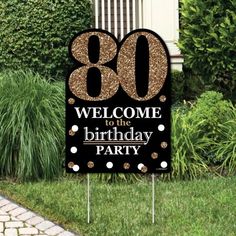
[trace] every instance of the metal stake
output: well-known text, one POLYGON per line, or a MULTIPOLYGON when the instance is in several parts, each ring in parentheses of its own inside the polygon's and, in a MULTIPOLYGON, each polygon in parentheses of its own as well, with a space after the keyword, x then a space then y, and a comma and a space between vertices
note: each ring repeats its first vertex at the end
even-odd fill
POLYGON ((87 177, 87 222, 89 225, 90 221, 90 177, 88 172, 87 177))
POLYGON ((153 225, 155 222, 155 181, 154 183, 155 176, 153 172, 152 177, 152 221, 153 225))

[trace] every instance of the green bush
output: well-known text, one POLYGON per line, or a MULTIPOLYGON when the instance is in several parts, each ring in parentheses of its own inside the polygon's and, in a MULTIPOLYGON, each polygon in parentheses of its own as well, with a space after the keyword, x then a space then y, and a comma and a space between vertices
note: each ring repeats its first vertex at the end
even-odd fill
POLYGON ((42 75, 50 75, 56 78, 65 76, 71 68, 71 63, 68 57, 68 48, 69 42, 74 35, 83 29, 90 27, 91 21, 91 8, 89 0, 70 1, 66 0, 29 0, 25 1, 21 0, 6 0, 0 2, 0 69, 4 69, 8 68, 13 69, 30 69, 42 75))
POLYGON ((229 115, 232 108, 232 103, 229 101, 223 99, 223 95, 221 93, 213 91, 208 91, 204 93, 197 99, 197 100, 191 111, 192 115, 191 120, 192 123, 203 121, 201 125, 201 129, 202 135, 206 135, 216 140, 216 132, 221 124, 222 124, 231 117, 229 115))
POLYGON ((236 29, 235 25, 236 19, 236 0, 218 0, 214 1, 210 0, 181 0, 181 30, 180 43, 179 45, 185 57, 185 64, 196 72, 201 74, 205 79, 207 81, 211 82, 217 79, 221 86, 226 86, 230 89, 235 89, 233 82, 236 78, 236 59, 235 55, 236 41, 236 29))
POLYGON ((167 175, 167 178, 182 179, 193 179, 200 176, 204 176, 208 173, 217 171, 224 175, 236 173, 236 109, 231 102, 223 99, 223 95, 221 93, 213 91, 207 91, 200 96, 195 103, 190 104, 190 106, 183 105, 179 107, 172 109, 172 170, 173 168, 171 175, 167 175))
POLYGON ((58 83, 52 84, 42 78, 38 75, 28 72, 19 71, 17 72, 9 72, 0 74, 0 164, 0 176, 6 177, 7 176, 16 178, 20 180, 48 179, 52 179, 60 174, 62 169, 63 152, 64 144, 64 89, 58 83))
POLYGON ((200 127, 201 125, 201 121, 193 123, 189 122, 192 117, 191 109, 189 110, 178 108, 172 112, 172 128, 171 132, 172 144, 172 173, 168 177, 176 179, 193 179, 204 175, 208 170, 207 162, 202 158, 201 153, 207 146, 203 136, 201 136, 201 131, 200 127))
POLYGON ((223 99, 223 95, 221 93, 210 91, 203 94, 198 100, 192 111, 194 117, 191 121, 192 123, 197 122, 202 120, 203 121, 200 128, 202 135, 208 138, 208 147, 202 154, 203 157, 208 160, 210 165, 214 165, 216 164, 220 166, 221 174, 224 170, 229 173, 236 173, 236 113, 236 109, 231 102, 223 99))
POLYGON ((221 164, 219 168, 221 174, 225 174, 224 171, 228 174, 235 174, 236 172, 236 121, 236 110, 234 107, 231 111, 231 113, 233 117, 232 119, 226 121, 220 125, 220 129, 218 135, 222 136, 221 137, 221 142, 216 142, 214 148, 216 158, 221 164))
MULTIPOLYGON (((175 71, 177 70, 172 71, 171 76, 172 80, 171 91, 173 105, 175 103, 183 102, 181 101, 185 100, 194 100, 205 91, 208 90, 209 86, 207 86, 205 82, 200 75, 198 75, 190 70, 186 68, 185 67, 183 71, 175 71)), ((212 87, 211 85, 210 88, 212 87)))
POLYGON ((183 98, 184 100, 184 96, 185 80, 185 76, 183 72, 181 71, 174 70, 171 74, 172 82, 171 88, 172 102, 174 103, 182 100, 183 98))

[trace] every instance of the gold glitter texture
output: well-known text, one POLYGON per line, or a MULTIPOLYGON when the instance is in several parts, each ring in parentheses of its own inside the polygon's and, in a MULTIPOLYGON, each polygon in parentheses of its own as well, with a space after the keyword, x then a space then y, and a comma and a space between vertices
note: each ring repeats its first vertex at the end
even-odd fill
POLYGON ((94 166, 94 162, 90 161, 87 163, 88 168, 93 168, 94 166))
POLYGON ((152 159, 157 159, 158 157, 158 153, 154 152, 151 154, 152 159))
POLYGON ((161 102, 165 102, 167 98, 165 97, 167 96, 161 95, 159 99, 161 102))
POLYGON ((69 98, 68 101, 69 104, 72 105, 75 103, 75 99, 71 98, 69 98))
POLYGON ((148 170, 149 169, 145 166, 142 166, 141 171, 141 172, 146 173, 148 170))
POLYGON ((124 169, 127 170, 130 168, 130 164, 128 163, 124 163, 123 166, 124 169))
POLYGON ((161 146, 163 149, 167 148, 168 145, 167 142, 161 142, 161 146))
POLYGON ((69 130, 69 134, 70 136, 74 136, 75 134, 76 133, 71 130, 69 130))
POLYGON ((128 37, 122 46, 119 52, 118 58, 117 69, 119 76, 120 83, 122 87, 126 92, 129 96, 136 100, 143 101, 149 100, 158 94, 164 83, 167 75, 168 70, 168 66, 167 55, 164 48, 159 39, 150 33, 146 32, 136 32, 128 37), (135 75, 135 56, 137 40, 140 36, 145 36, 148 42, 149 46, 149 78, 148 93, 143 97, 139 97, 137 93, 135 75))
POLYGON ((69 168, 73 168, 74 164, 73 162, 69 162, 68 165, 69 168))
POLYGON ((102 65, 112 60, 115 56, 117 52, 117 47, 116 43, 110 35, 100 32, 93 31, 95 32, 89 32, 82 34, 75 39, 72 44, 71 51, 74 58, 85 65, 77 69, 72 72, 69 78, 69 87, 72 93, 79 98, 84 100, 93 101, 100 101, 108 99, 112 97, 117 91, 119 87, 119 82, 117 74, 113 70, 106 66, 102 65), (95 97, 91 97, 88 93, 87 84, 87 75, 89 68, 94 68, 94 67, 99 69, 101 76, 101 90, 99 95, 95 97), (98 36, 100 45, 99 60, 96 64, 90 62, 88 52, 88 44, 90 36, 98 36))

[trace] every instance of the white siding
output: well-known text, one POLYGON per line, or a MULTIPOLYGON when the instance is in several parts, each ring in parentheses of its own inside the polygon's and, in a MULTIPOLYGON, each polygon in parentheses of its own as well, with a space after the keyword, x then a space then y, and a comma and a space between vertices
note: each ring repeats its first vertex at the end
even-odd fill
POLYGON ((111 32, 120 40, 130 31, 138 28, 145 28, 150 29, 156 32, 163 38, 167 45, 171 56, 172 61, 172 68, 181 70, 183 61, 180 51, 177 46, 177 44, 179 37, 179 0, 93 0, 95 7, 95 28, 101 28, 107 30, 111 32))
POLYGON ((182 70, 183 59, 180 52, 179 47, 178 49, 177 44, 179 37, 179 11, 178 0, 143 0, 143 27, 150 29, 158 33, 163 39, 166 43, 170 52, 172 65, 172 69, 182 70))

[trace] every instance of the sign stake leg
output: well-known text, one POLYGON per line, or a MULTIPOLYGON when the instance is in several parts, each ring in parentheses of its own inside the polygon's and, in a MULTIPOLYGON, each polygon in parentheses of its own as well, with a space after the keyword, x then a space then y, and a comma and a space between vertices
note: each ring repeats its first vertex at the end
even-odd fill
POLYGON ((154 225, 155 221, 155 182, 154 179, 155 181, 155 176, 153 172, 152 177, 152 222, 154 225))
POLYGON ((90 221, 90 176, 88 172, 87 174, 87 222, 89 225, 90 221))

